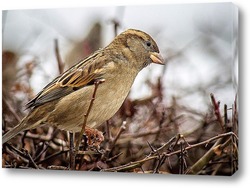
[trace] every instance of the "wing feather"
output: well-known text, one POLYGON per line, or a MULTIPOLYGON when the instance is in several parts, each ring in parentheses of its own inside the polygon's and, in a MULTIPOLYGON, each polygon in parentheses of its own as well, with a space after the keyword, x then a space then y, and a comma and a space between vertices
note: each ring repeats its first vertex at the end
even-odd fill
POLYGON ((105 65, 107 61, 107 60, 103 54, 103 50, 100 50, 81 61, 66 71, 51 82, 46 86, 44 87, 42 91, 37 94, 32 100, 27 103, 27 108, 34 108, 39 106, 45 103, 58 99, 67 95, 81 88, 94 84, 95 80, 102 79, 102 70, 105 65))

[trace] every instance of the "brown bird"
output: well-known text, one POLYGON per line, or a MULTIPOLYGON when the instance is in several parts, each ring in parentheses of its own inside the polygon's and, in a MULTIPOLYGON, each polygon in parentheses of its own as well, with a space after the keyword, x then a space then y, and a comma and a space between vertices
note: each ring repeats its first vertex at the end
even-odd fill
POLYGON ((32 129, 45 124, 54 126, 62 130, 76 132, 80 132, 84 121, 84 115, 87 111, 95 88, 95 81, 104 80, 105 82, 99 85, 96 91, 95 100, 88 117, 86 125, 91 128, 96 128, 104 122, 112 117, 118 110, 127 96, 137 74, 145 67, 151 63, 164 64, 157 45, 155 41, 147 33, 133 29, 129 29, 119 35, 106 47, 97 51, 83 60, 79 62, 56 78, 46 86, 27 104, 27 108, 31 109, 28 115, 24 117, 20 123, 3 136, 3 143, 8 141, 22 131, 32 129))

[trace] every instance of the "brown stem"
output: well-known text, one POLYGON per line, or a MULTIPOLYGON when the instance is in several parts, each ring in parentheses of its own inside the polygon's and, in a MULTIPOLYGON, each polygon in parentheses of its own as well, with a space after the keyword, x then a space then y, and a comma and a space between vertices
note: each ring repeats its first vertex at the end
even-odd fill
POLYGON ((31 164, 37 169, 39 169, 39 168, 31 156, 27 150, 25 150, 25 152, 28 157, 31 164))
POLYGON ((225 103, 224 108, 224 128, 227 128, 228 119, 227 110, 227 106, 225 103))
POLYGON ((75 159, 74 144, 74 133, 70 132, 69 134, 70 140, 70 168, 71 170, 75 170, 75 159))
POLYGON ((231 138, 228 139, 225 143, 221 144, 223 140, 223 138, 219 138, 214 145, 207 151, 205 155, 204 155, 193 165, 191 167, 187 172, 189 174, 197 174, 212 158, 212 157, 216 155, 216 152, 220 151, 220 152, 227 146, 232 142, 231 138))
POLYGON ((224 126, 223 119, 222 119, 219 107, 219 102, 217 102, 213 94, 211 93, 210 95, 212 103, 214 108, 214 112, 218 122, 219 122, 219 123, 221 127, 223 132, 225 132, 225 128, 224 126))
POLYGON ((2 100, 8 108, 13 115, 14 115, 15 119, 19 122, 21 121, 21 119, 10 104, 4 96, 3 95, 2 100))
POLYGON ((68 168, 63 166, 59 166, 51 165, 52 166, 48 166, 47 169, 60 170, 68 170, 68 168))
POLYGON ((122 132, 126 130, 126 122, 125 120, 122 124, 122 125, 119 130, 111 145, 110 148, 110 150, 111 152, 114 147, 118 139, 122 133, 122 132))
POLYGON ((55 53, 57 61, 59 72, 59 74, 63 73, 64 69, 64 64, 61 57, 59 52, 58 39, 56 39, 54 40, 55 48, 55 53))
MULTIPOLYGON (((110 138, 109 143, 106 150, 105 151, 102 156, 102 160, 104 157, 108 157, 109 153, 110 154, 114 147, 119 137, 121 136, 122 132, 124 132, 126 129, 126 122, 125 120, 122 124, 122 125, 119 130, 117 134, 114 139, 110 138)), ((111 135, 110 136, 111 138, 111 135)))
POLYGON ((87 122, 88 117, 93 105, 96 95, 97 89, 100 83, 101 84, 106 80, 102 79, 97 81, 96 81, 94 85, 95 85, 91 101, 90 100, 90 104, 86 113, 85 115, 84 113, 84 120, 81 131, 78 137, 76 145, 76 154, 79 150, 79 147, 81 140, 83 133, 84 135, 85 129, 87 122))
POLYGON ((54 157, 56 157, 65 153, 69 152, 69 150, 64 150, 60 151, 49 156, 42 160, 36 163, 39 164, 43 163, 49 160, 54 157))
POLYGON ((141 160, 135 162, 131 162, 127 164, 116 167, 105 169, 104 169, 101 171, 113 172, 126 171, 131 170, 135 168, 141 167, 144 163, 150 160, 158 158, 158 156, 150 156, 152 157, 147 157, 141 160))

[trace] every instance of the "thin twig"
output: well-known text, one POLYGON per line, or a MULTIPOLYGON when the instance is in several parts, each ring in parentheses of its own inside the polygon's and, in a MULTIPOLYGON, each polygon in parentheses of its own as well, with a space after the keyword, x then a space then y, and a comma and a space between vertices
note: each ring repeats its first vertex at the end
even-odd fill
POLYGON ((223 122, 220 111, 219 106, 219 102, 216 101, 214 95, 211 93, 210 95, 212 103, 214 108, 214 112, 218 122, 219 122, 220 125, 223 132, 225 131, 224 123, 223 122))
POLYGON ((22 121, 21 120, 21 119, 18 114, 17 114, 13 108, 4 96, 2 96, 2 100, 8 108, 18 122, 22 121))
POLYGON ((88 117, 93 105, 95 99, 98 86, 104 82, 106 81, 103 79, 100 80, 96 81, 94 85, 95 85, 91 101, 90 100, 90 104, 86 113, 85 115, 84 113, 84 121, 82 127, 82 128, 78 137, 76 145, 76 154, 79 150, 79 147, 81 140, 83 133, 84 135, 85 129, 87 122, 88 117))
POLYGON ((228 122, 228 117, 227 110, 227 106, 225 103, 224 108, 224 128, 227 128, 228 122))
POLYGON ((75 169, 75 159, 74 144, 74 134, 71 132, 69 132, 70 142, 70 169, 73 170, 75 169))
POLYGON ((159 157, 159 160, 157 160, 158 162, 153 172, 154 173, 159 173, 159 170, 162 165, 165 161, 167 157, 165 155, 161 155, 163 156, 159 157))
POLYGON ((116 159, 124 153, 121 152, 119 153, 116 155, 115 155, 112 157, 106 160, 106 162, 114 161, 116 159))
POLYGON ((118 33, 118 28, 120 25, 119 21, 115 19, 112 19, 111 22, 113 24, 114 28, 114 33, 116 37, 118 33))
POLYGON ((62 154, 69 152, 69 148, 68 150, 63 150, 53 154, 38 162, 36 163, 39 164, 46 162, 46 161, 52 159, 50 158, 56 157, 62 154))
POLYGON ((126 129, 126 121, 123 121, 123 122, 120 128, 119 129, 118 133, 117 134, 114 139, 110 138, 107 148, 106 148, 104 153, 103 154, 101 158, 103 159, 109 155, 113 149, 119 137, 121 136, 122 132, 124 132, 126 129))
POLYGON ((56 39, 54 40, 55 48, 55 53, 57 61, 58 66, 59 74, 63 73, 64 69, 64 64, 60 55, 59 50, 58 39, 56 39))
POLYGON ((16 159, 18 154, 18 158, 21 158, 23 162, 24 163, 28 164, 29 162, 29 160, 25 154, 19 150, 15 148, 11 145, 8 145, 8 143, 4 144, 7 146, 7 150, 6 148, 7 153, 11 156, 12 155, 16 157, 16 159))
POLYGON ((59 166, 51 165, 52 166, 48 166, 47 169, 58 170, 68 170, 68 168, 63 166, 59 166))
POLYGON ((225 142, 222 145, 223 138, 221 138, 216 141, 216 142, 206 153, 206 154, 201 157, 195 164, 191 166, 189 170, 186 172, 189 174, 196 174, 211 160, 213 156, 215 156, 218 152, 218 150, 220 154, 222 150, 232 142, 231 138, 230 138, 225 142))
POLYGON ((28 159, 26 154, 16 148, 12 145, 7 143, 4 144, 9 148, 9 149, 13 151, 17 154, 26 159, 28 159))
POLYGON ((123 121, 122 125, 119 130, 117 134, 113 140, 109 148, 110 149, 110 153, 111 152, 115 145, 118 139, 122 133, 122 132, 126 130, 126 121, 123 121))
POLYGON ((43 142, 43 147, 44 149, 41 150, 40 153, 38 153, 34 159, 34 161, 38 162, 36 161, 41 157, 42 153, 43 155, 44 153, 49 147, 49 146, 48 142, 43 142), (44 147, 45 145, 45 148, 44 147))
POLYGON ((111 135, 109 126, 109 122, 107 119, 106 124, 106 137, 108 139, 106 139, 108 143, 111 139, 111 135))
POLYGON ((179 155, 179 174, 184 174, 184 170, 186 166, 185 154, 185 150, 183 146, 183 142, 181 142, 180 145, 180 149, 181 151, 179 155))
POLYGON ((161 146, 161 147, 154 151, 157 152, 158 152, 170 145, 175 139, 177 139, 178 136, 173 136, 175 137, 170 138, 170 140, 166 143, 161 146))
POLYGON ((147 157, 141 160, 135 162, 131 162, 128 164, 123 165, 116 167, 105 169, 100 170, 102 171, 109 172, 113 172, 126 171, 134 169, 140 167, 146 162, 150 160, 152 160, 158 158, 158 156, 150 156, 152 157, 147 157))
POLYGON ((27 150, 25 150, 26 155, 28 156, 29 160, 33 166, 37 169, 39 169, 39 168, 31 156, 27 150))
POLYGON ((126 139, 131 138, 129 139, 134 138, 145 137, 145 136, 157 134, 160 130, 159 128, 156 128, 150 131, 145 132, 141 132, 133 134, 130 133, 124 134, 121 136, 121 139, 126 139))

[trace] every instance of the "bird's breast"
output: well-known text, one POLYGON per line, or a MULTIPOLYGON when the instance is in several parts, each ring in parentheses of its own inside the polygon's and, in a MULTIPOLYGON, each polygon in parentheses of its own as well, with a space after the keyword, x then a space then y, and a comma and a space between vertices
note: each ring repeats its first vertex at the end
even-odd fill
POLYGON ((81 128, 84 121, 85 115, 90 107, 91 100, 93 100, 93 104, 90 110, 90 112, 87 118, 87 126, 93 128, 97 127, 104 122, 109 119, 118 111, 128 94, 133 82, 136 75, 132 75, 128 76, 127 74, 119 73, 111 75, 103 78, 105 81, 97 86, 98 85, 92 85, 84 87, 64 97, 59 101, 54 110, 51 114, 49 118, 50 122, 54 122, 54 125, 61 129, 76 132, 80 132, 81 128), (95 88, 96 90, 96 94, 97 95, 93 96, 95 88))

